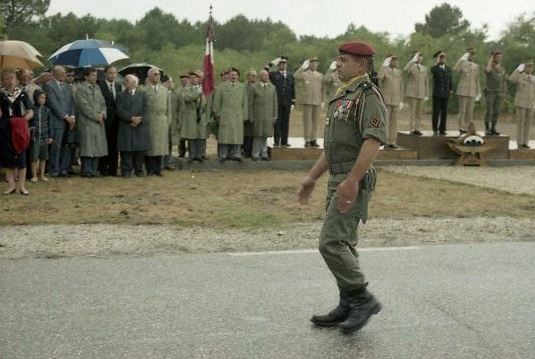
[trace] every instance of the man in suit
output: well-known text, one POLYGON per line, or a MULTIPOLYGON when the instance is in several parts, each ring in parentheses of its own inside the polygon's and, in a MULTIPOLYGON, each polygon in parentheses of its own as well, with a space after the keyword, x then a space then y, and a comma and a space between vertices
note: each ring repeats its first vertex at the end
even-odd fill
POLYGON ((148 80, 144 90, 147 96, 148 108, 148 115, 150 118, 149 126, 150 140, 150 148, 147 152, 147 171, 149 175, 163 176, 161 171, 163 167, 163 156, 168 153, 169 112, 168 108, 169 104, 168 99, 168 89, 161 84, 160 79, 160 74, 159 70, 155 68, 148 69, 147 78, 148 80))
POLYGON ((276 89, 278 97, 278 110, 279 112, 277 120, 275 124, 274 139, 274 147, 284 146, 285 147, 289 147, 288 141, 289 127, 290 113, 295 104, 295 83, 293 75, 287 71, 287 57, 283 56, 274 60, 265 68, 268 69, 274 65, 278 67, 278 71, 270 71, 270 80, 274 85, 276 89))
POLYGON ((378 76, 379 86, 382 90, 385 104, 387 109, 387 119, 386 123, 387 143, 384 147, 392 149, 396 148, 397 128, 397 118, 399 111, 403 105, 402 97, 403 95, 403 85, 402 72, 396 68, 397 65, 398 55, 392 54, 385 59, 383 66, 379 69, 378 76))
POLYGON ((499 135, 499 133, 496 129, 496 125, 503 101, 506 95, 507 84, 505 70, 502 65, 502 55, 500 51, 492 51, 491 55, 488 60, 485 70, 486 84, 485 92, 486 100, 485 129, 485 135, 499 135))
POLYGON ((317 143, 317 130, 321 108, 324 104, 323 74, 317 71, 317 68, 319 61, 317 57, 312 57, 312 58, 305 60, 300 68, 294 73, 294 79, 301 82, 302 86, 302 95, 299 102, 303 105, 303 120, 305 147, 320 147, 317 143))
POLYGON ((108 155, 100 159, 99 164, 99 171, 102 176, 117 176, 118 161, 117 142, 118 120, 116 117, 116 100, 117 96, 121 91, 121 86, 116 82, 117 74, 117 69, 112 65, 105 66, 105 80, 99 83, 101 91, 106 103, 106 116, 105 125, 108 150, 108 155))
POLYGON ((119 122, 118 127, 118 133, 117 148, 120 152, 121 158, 121 177, 132 177, 132 170, 139 177, 143 176, 143 161, 145 153, 150 149, 149 123, 147 98, 145 93, 137 90, 138 82, 138 78, 130 74, 125 77, 124 82, 125 90, 117 95, 117 110, 116 114, 119 122))
POLYGON ((224 83, 217 88, 214 95, 213 106, 213 110, 216 121, 219 123, 218 134, 218 147, 219 158, 220 162, 224 162, 228 157, 235 161, 242 162, 241 151, 241 145, 243 144, 244 122, 248 118, 248 100, 245 85, 239 81, 239 71, 235 68, 231 68, 230 75, 230 80, 224 83))
POLYGON ((65 147, 64 135, 69 131, 73 131, 76 123, 74 100, 71 88, 65 83, 66 71, 64 67, 60 66, 55 66, 52 70, 52 75, 53 79, 44 84, 43 88, 47 95, 47 105, 51 112, 50 121, 51 134, 53 141, 50 147, 50 155, 48 165, 48 172, 50 177, 67 176, 71 161, 71 149, 65 147))
POLYGON ((452 89, 452 73, 451 68, 446 65, 446 54, 441 50, 434 54, 434 58, 436 59, 436 64, 430 68, 433 76, 433 94, 432 105, 433 109, 432 114, 432 126, 434 135, 446 135, 447 112, 449 96, 452 89))
POLYGON ((459 99, 459 112, 458 117, 460 134, 464 134, 472 121, 475 103, 481 98, 481 90, 479 76, 479 65, 474 62, 476 52, 474 48, 468 48, 461 58, 460 58, 452 69, 459 72, 459 80, 456 93, 459 99))
POLYGON ((427 69, 426 67, 422 65, 423 56, 420 52, 416 51, 409 63, 405 66, 404 70, 408 75, 406 90, 406 96, 409 100, 411 108, 410 125, 410 130, 413 135, 421 136, 423 134, 420 130, 422 111, 423 103, 428 100, 429 89, 427 69))

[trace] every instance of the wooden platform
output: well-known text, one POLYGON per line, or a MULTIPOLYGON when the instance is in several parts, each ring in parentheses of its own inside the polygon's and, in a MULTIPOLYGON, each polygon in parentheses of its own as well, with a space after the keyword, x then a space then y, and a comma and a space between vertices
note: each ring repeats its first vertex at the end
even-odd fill
MULTIPOLYGON (((444 136, 434 136, 431 131, 424 131, 422 136, 411 135, 408 131, 398 132, 397 141, 398 145, 406 148, 413 149, 417 152, 417 159, 455 159, 460 156, 452 151, 446 142, 458 139, 460 134, 456 131, 452 131, 444 136)), ((477 133, 488 143, 493 145, 493 149, 485 154, 486 159, 509 159, 509 136, 486 136, 482 133, 477 133)))

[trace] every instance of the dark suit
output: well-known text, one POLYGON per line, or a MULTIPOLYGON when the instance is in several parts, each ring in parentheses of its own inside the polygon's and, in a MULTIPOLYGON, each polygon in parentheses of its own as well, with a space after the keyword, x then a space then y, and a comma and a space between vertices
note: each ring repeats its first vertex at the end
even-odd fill
POLYGON ((450 67, 446 66, 442 69, 439 65, 431 66, 431 72, 433 76, 433 104, 432 123, 433 131, 446 132, 447 115, 447 111, 449 96, 452 89, 452 71, 450 67))
POLYGON ((71 164, 71 159, 72 153, 71 149, 65 146, 74 142, 74 131, 69 129, 64 118, 75 114, 74 98, 72 90, 68 84, 64 83, 60 86, 56 80, 51 80, 43 85, 43 89, 47 95, 47 106, 50 110, 50 120, 49 124, 54 142, 50 146, 50 153, 48 165, 48 171, 51 176, 57 176, 61 174, 67 175, 71 164))
POLYGON ((143 162, 145 152, 150 149, 149 121, 147 100, 146 93, 136 90, 134 96, 126 91, 117 94, 117 102, 116 113, 118 121, 118 127, 117 148, 121 155, 121 172, 122 176, 130 176, 133 168, 137 176, 143 174, 143 162), (136 128, 130 125, 132 116, 140 116, 144 119, 136 128))
POLYGON ((295 102, 295 83, 293 75, 286 70, 286 77, 279 71, 273 71, 269 73, 270 75, 270 80, 276 88, 278 104, 278 117, 275 124, 274 135, 274 143, 278 145, 288 145, 289 122, 291 107, 295 102))
MULTIPOLYGON (((110 175, 117 176, 118 158, 117 143, 118 125, 119 121, 116 115, 116 99, 106 81, 103 81, 99 83, 100 88, 106 103, 106 114, 105 125, 108 150, 108 155, 100 159, 99 164, 99 170, 102 175, 110 175)), ((116 97, 121 93, 121 86, 115 81, 114 85, 116 97)))

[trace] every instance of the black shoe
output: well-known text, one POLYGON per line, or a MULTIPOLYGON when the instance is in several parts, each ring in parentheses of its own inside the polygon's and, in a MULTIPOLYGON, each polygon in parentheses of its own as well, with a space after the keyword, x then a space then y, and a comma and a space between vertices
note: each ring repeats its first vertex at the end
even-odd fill
POLYGON ((499 136, 500 134, 499 132, 494 129, 491 129, 490 131, 492 135, 499 136))
POLYGON ((468 132, 467 131, 463 129, 460 129, 459 131, 461 136, 462 135, 464 134, 468 132))
POLYGON ((305 143, 304 147, 307 148, 311 146, 311 142, 305 142, 305 143))
POLYGON ((325 315, 312 315, 311 322, 319 326, 326 327, 331 327, 336 326, 343 322, 347 319, 350 312, 349 301, 349 297, 346 291, 340 290, 340 300, 338 306, 325 315))
POLYGON ((528 149, 531 147, 529 145, 525 144, 519 146, 522 148, 528 149))
POLYGON ((344 333, 350 333, 358 330, 366 325, 371 315, 379 313, 381 309, 381 303, 364 287, 356 292, 349 293, 349 313, 346 320, 341 324, 341 328, 344 333))
POLYGON ((291 145, 289 144, 283 144, 280 146, 285 147, 291 147, 291 145))
POLYGON ((412 134, 417 136, 421 136, 422 134, 423 133, 418 130, 414 130, 416 131, 412 131, 412 134))
POLYGON ((440 130, 439 135, 443 136, 447 135, 446 131, 441 131, 440 130))
POLYGON ((310 146, 313 147, 317 148, 320 147, 317 143, 317 142, 318 141, 314 140, 310 142, 310 146))

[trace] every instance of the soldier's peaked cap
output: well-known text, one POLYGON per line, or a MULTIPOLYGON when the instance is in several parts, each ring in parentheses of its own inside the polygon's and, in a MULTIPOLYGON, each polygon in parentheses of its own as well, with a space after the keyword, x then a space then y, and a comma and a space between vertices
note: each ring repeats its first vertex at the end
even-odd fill
POLYGON ((434 55, 433 53, 433 58, 434 58, 441 56, 445 56, 446 55, 444 51, 442 50, 437 51, 434 55))
POLYGON ((284 56, 280 56, 280 62, 286 62, 288 61, 288 57, 284 56))
POLYGON ((373 56, 375 54, 375 50, 368 44, 364 42, 358 41, 350 41, 340 45, 339 49, 339 53, 365 57, 373 56))

